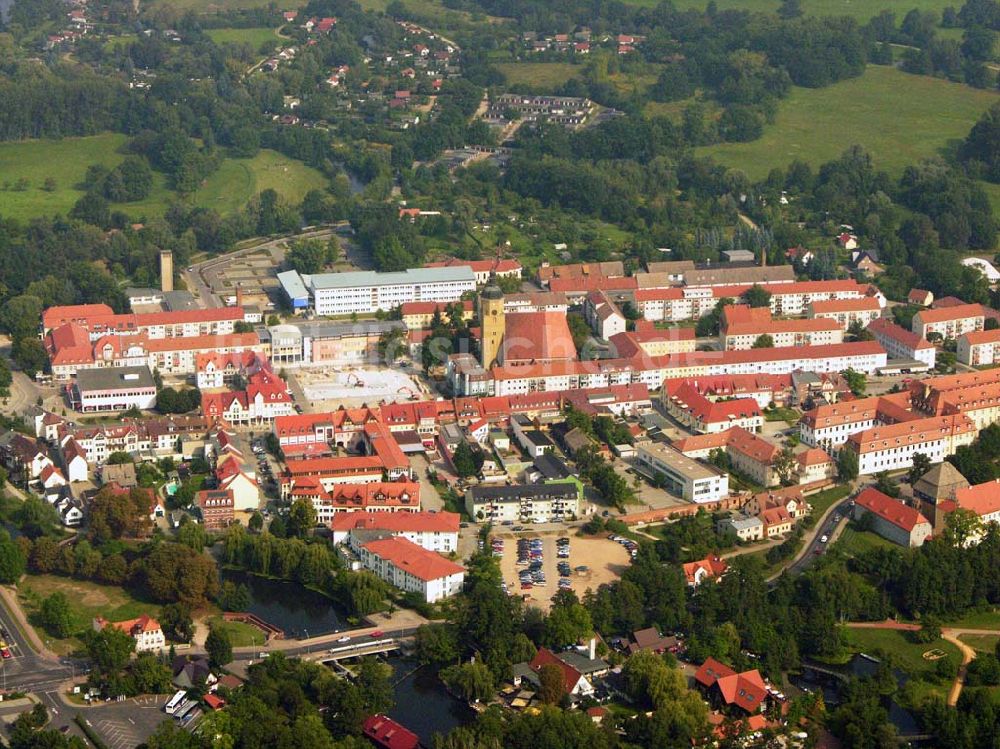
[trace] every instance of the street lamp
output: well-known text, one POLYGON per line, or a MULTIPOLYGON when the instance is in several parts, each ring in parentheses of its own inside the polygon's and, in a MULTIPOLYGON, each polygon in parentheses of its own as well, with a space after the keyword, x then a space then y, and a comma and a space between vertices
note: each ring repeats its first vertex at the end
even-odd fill
POLYGON ((309 636, 308 629, 304 628, 303 629, 306 636, 305 638, 306 642, 306 654, 308 655, 310 651, 310 647, 308 642, 309 638, 309 636))

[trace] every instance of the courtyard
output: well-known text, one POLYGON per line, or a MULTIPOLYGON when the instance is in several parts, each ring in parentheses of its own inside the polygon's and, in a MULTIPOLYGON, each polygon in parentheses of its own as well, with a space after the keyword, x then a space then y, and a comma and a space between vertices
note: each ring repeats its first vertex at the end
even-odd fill
POLYGON ((320 369, 301 369, 292 374, 306 401, 303 406, 314 412, 335 410, 341 406, 355 407, 365 404, 372 406, 382 403, 427 399, 433 397, 417 379, 401 370, 386 368, 329 367, 320 369))

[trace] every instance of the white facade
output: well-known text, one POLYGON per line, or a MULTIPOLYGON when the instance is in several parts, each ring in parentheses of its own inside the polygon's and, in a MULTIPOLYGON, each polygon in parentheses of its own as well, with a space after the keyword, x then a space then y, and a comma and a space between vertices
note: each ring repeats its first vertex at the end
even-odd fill
POLYGON ((458 565, 450 562, 434 552, 429 552, 401 538, 384 541, 374 541, 360 547, 359 557, 364 568, 376 574, 379 578, 403 591, 420 594, 428 604, 456 595, 463 589, 465 569, 458 565))
POLYGON ((728 475, 712 466, 687 457, 671 447, 660 443, 638 445, 636 461, 647 472, 651 474, 661 473, 666 479, 668 488, 671 492, 691 502, 702 503, 718 501, 727 497, 729 493, 728 475))
MULTIPOLYGON (((771 337, 774 348, 780 348, 837 344, 843 342, 843 329, 791 330, 783 330, 781 321, 774 321, 749 332, 745 330, 748 326, 742 325, 735 327, 740 331, 734 334, 727 332, 719 335, 725 350, 748 350, 753 348, 754 344, 761 335, 767 335, 771 337)), ((800 323, 796 320, 789 323, 800 323)))
POLYGON ((405 303, 427 301, 445 303, 459 301, 463 293, 476 290, 476 277, 467 265, 442 268, 421 268, 393 273, 378 273, 367 271, 302 276, 302 282, 311 294, 313 309, 317 315, 330 316, 357 314, 372 314, 378 311, 390 311, 405 303))
POLYGON ((1000 361, 1000 329, 961 335, 957 341, 957 361, 970 366, 985 366, 994 364, 1000 361))
POLYGON ((936 347, 914 333, 894 324, 889 323, 886 319, 867 328, 875 338, 886 350, 888 357, 894 359, 912 359, 925 363, 928 367, 933 368, 936 362, 936 347))

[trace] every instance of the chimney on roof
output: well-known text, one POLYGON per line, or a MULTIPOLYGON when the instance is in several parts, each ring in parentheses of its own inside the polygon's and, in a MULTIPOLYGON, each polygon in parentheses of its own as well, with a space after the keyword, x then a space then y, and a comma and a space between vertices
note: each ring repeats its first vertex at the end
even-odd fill
POLYGON ((595 660, 596 656, 596 637, 591 637, 589 643, 589 652, 588 654, 591 661, 595 660))

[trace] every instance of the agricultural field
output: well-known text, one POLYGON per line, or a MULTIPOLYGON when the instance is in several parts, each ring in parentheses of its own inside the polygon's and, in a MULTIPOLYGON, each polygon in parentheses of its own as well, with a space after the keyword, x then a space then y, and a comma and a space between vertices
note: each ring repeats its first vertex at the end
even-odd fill
POLYGON ((859 143, 870 152, 877 167, 898 174, 906 166, 940 154, 951 142, 964 138, 981 114, 1000 99, 995 91, 973 89, 964 85, 924 76, 912 76, 889 67, 869 66, 864 75, 821 89, 794 88, 789 96, 781 102, 775 123, 766 126, 762 138, 749 143, 721 144, 699 149, 700 154, 713 156, 720 163, 743 170, 753 179, 763 179, 772 168, 786 165, 796 158, 816 166, 837 157, 849 146, 859 143))
MULTIPOLYGON (((81 187, 88 166, 98 163, 112 168, 123 160, 124 135, 109 133, 90 137, 0 144, 0 215, 26 221, 37 216, 68 212, 83 194, 81 187), (44 190, 46 181, 50 177, 56 182, 52 191, 44 190)), ((326 178, 318 171, 273 151, 263 150, 251 159, 226 159, 221 166, 190 199, 195 204, 214 208, 223 214, 242 208, 253 195, 267 188, 273 188, 290 201, 300 201, 309 189, 326 187, 326 178)), ((154 187, 149 197, 142 201, 113 206, 136 218, 162 215, 175 195, 168 187, 164 175, 154 172, 154 187)))
POLYGON ((75 636, 60 640, 52 637, 38 624, 37 613, 43 600, 53 593, 62 592, 67 596, 76 633, 91 628, 93 618, 101 616, 111 621, 118 621, 135 618, 145 613, 155 617, 159 614, 160 605, 141 602, 134 598, 123 587, 106 585, 53 575, 39 575, 29 574, 18 585, 18 596, 22 606, 42 639, 50 642, 51 649, 60 654, 68 654, 80 647, 80 640, 75 636))
POLYGON ((234 43, 247 43, 255 50, 268 43, 277 45, 280 39, 273 29, 267 28, 255 27, 253 28, 224 28, 206 29, 205 33, 217 44, 234 43))
MULTIPOLYGON (((940 11, 950 4, 957 8, 961 5, 944 0, 801 0, 803 12, 810 15, 848 15, 863 23, 884 10, 890 10, 896 13, 898 21, 912 9, 940 11)), ((715 0, 719 10, 744 10, 757 12, 774 13, 780 5, 780 0, 715 0)), ((691 9, 704 10, 708 0, 674 0, 674 5, 680 9, 691 9)), ((659 0, 625 0, 629 4, 654 7, 658 4, 659 0)))
POLYGON ((540 92, 548 92, 556 90, 570 79, 579 75, 583 71, 583 67, 569 63, 551 62, 532 63, 528 62, 508 62, 495 65, 505 76, 509 85, 524 85, 540 92))

